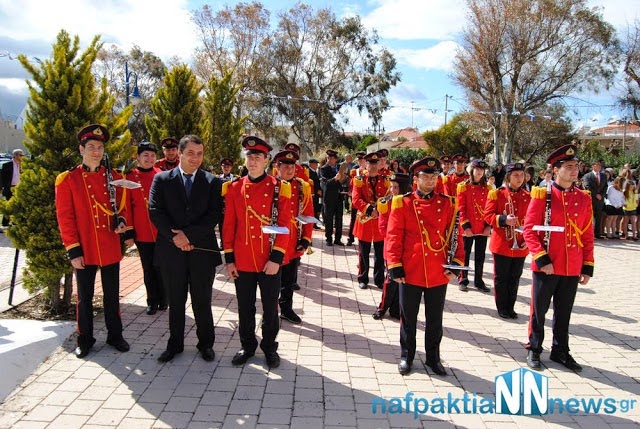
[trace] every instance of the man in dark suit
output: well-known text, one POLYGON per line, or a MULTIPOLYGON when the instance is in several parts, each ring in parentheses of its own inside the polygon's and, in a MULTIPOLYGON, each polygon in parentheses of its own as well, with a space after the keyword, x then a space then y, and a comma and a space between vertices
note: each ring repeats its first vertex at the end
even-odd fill
MULTIPOLYGON (((2 188, 2 195, 8 200, 13 196, 13 188, 18 185, 20 178, 20 169, 23 152, 20 148, 13 151, 13 156, 12 160, 3 164, 0 174, 0 181, 2 188)), ((5 215, 2 221, 2 227, 6 227, 9 226, 9 217, 5 215)))
MULTIPOLYGON (((317 170, 319 162, 315 159, 310 159, 308 164, 309 166, 309 176, 313 183, 314 197, 313 195, 314 215, 317 219, 320 219, 320 213, 322 210, 322 197, 323 193, 318 174, 317 170)), ((316 224, 314 224, 313 229, 320 229, 320 227, 316 224)))
POLYGON ((340 194, 336 193, 327 196, 327 185, 331 179, 335 177, 338 171, 337 162, 337 152, 330 149, 326 151, 327 161, 319 170, 319 176, 323 194, 323 220, 325 228, 326 245, 331 247, 334 243, 333 238, 334 229, 336 236, 336 243, 340 244, 341 231, 338 230, 338 221, 340 230, 342 227, 342 198, 338 198, 340 194))
POLYGON ((154 263, 161 267, 163 282, 168 292, 170 336, 166 349, 157 360, 161 362, 169 362, 184 349, 185 306, 188 290, 191 294, 192 306, 197 326, 198 348, 204 360, 211 361, 216 357, 213 348, 215 337, 211 305, 213 281, 216 267, 222 263, 214 228, 221 218, 222 200, 221 193, 222 181, 210 173, 200 169, 204 154, 204 144, 198 136, 186 135, 179 142, 180 162, 177 168, 156 175, 151 188, 149 206, 150 216, 158 231, 154 255, 154 263))
POLYGON ((594 218, 594 230, 596 238, 603 238, 602 220, 604 205, 604 197, 606 196, 608 185, 606 177, 602 170, 602 161, 594 161, 592 164, 592 171, 584 175, 583 178, 584 189, 590 191, 594 218))

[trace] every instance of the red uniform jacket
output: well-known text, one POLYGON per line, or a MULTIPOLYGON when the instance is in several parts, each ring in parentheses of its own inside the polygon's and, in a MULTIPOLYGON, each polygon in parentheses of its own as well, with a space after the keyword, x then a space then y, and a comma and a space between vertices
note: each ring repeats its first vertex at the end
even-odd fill
POLYGON ((450 196, 457 197, 457 188, 458 184, 465 181, 470 179, 469 174, 465 173, 459 175, 453 172, 443 178, 443 185, 445 193, 450 196))
POLYGON ((479 235, 483 233, 487 223, 485 220, 485 206, 488 193, 491 188, 490 184, 474 184, 469 181, 458 184, 457 190, 457 197, 460 214, 460 228, 461 234, 465 229, 470 229, 474 235, 479 235))
MULTIPOLYGON (((404 277, 407 284, 424 287, 433 287, 445 285, 449 280, 444 273, 445 269, 441 265, 449 263, 449 249, 452 235, 458 232, 453 231, 455 220, 455 199, 442 194, 431 193, 426 199, 419 197, 416 191, 407 196, 397 196, 393 198, 385 245, 388 268, 392 272, 393 278, 404 277)), ((464 246, 459 240, 453 260, 462 266, 464 259, 464 246)))
POLYGON ((301 214, 314 217, 314 212, 311 185, 301 178, 294 177, 291 183, 291 194, 290 203, 292 215, 291 221, 289 225, 290 235, 288 247, 284 258, 283 265, 288 264, 291 260, 299 257, 303 255, 304 249, 300 251, 295 250, 298 244, 306 243, 305 249, 310 244, 313 230, 313 223, 301 224, 294 219, 301 214), (300 236, 300 227, 303 229, 300 236))
POLYGON ((513 213, 516 218, 516 224, 515 228, 523 226, 527 209, 531 199, 529 193, 522 188, 515 191, 504 185, 503 187, 489 191, 485 208, 485 222, 493 227, 490 243, 490 249, 492 253, 515 258, 525 258, 529 252, 524 241, 523 235, 518 233, 513 232, 518 246, 518 249, 513 249, 513 238, 509 240, 506 237, 506 220, 508 212, 505 215, 506 205, 510 202, 513 206, 513 213))
POLYGON ((157 161, 156 160, 155 166, 160 169, 160 170, 165 171, 171 170, 179 165, 179 156, 175 164, 168 164, 168 162, 165 157, 161 159, 157 161))
MULTIPOLYGON (((444 179, 442 175, 438 175, 436 187, 434 191, 433 192, 446 194, 444 183, 444 179)), ((415 184, 414 186, 414 191, 415 189, 415 184)))
POLYGON ((291 185, 270 175, 265 174, 253 182, 247 175, 233 182, 224 182, 222 195, 225 196, 225 212, 223 228, 223 245, 226 263, 234 263, 239 271, 252 272, 262 272, 268 260, 282 264, 289 241, 289 234, 275 234, 275 240, 272 248, 270 240, 270 234, 263 233, 261 226, 272 224, 272 207, 276 184, 280 187, 279 192, 277 226, 290 227, 292 217, 290 200, 291 196, 291 185))
POLYGON ((129 190, 128 209, 132 223, 134 237, 136 242, 155 242, 157 237, 157 229, 150 219, 149 212, 149 195, 154 176, 162 171, 156 166, 148 171, 142 171, 139 167, 132 170, 126 177, 127 179, 138 183, 142 185, 140 188, 129 190))
MULTIPOLYGON (((378 225, 380 232, 385 239, 387 234, 388 228, 388 223, 391 211, 391 201, 392 197, 390 194, 389 196, 379 199, 377 203, 377 209, 379 213, 378 221, 378 225)), ((386 241, 384 247, 384 259, 387 260, 386 251, 386 241)))
MULTIPOLYGON (((58 224, 63 244, 67 250, 70 260, 84 255, 84 264, 89 265, 107 266, 119 262, 122 258, 120 236, 113 231, 113 210, 106 183, 106 170, 102 165, 97 172, 89 173, 81 164, 71 170, 63 172, 56 178, 55 191, 55 199, 58 224)), ((127 222, 126 202, 127 194, 125 189, 116 186, 116 199, 119 222, 127 222)), ((113 171, 113 180, 122 178, 117 172, 113 171)))
POLYGON ((356 222, 354 228, 354 236, 363 241, 368 242, 377 242, 385 239, 379 228, 377 219, 369 218, 364 222, 360 221, 369 217, 376 206, 377 200, 387 195, 390 187, 390 181, 388 177, 378 175, 374 180, 368 175, 355 177, 352 196, 352 206, 358 211, 356 222))
POLYGON ((549 249, 545 251, 544 240, 545 231, 532 231, 534 225, 545 225, 546 197, 547 192, 545 187, 534 187, 531 192, 531 201, 526 214, 524 229, 524 238, 535 263, 531 265, 534 271, 539 271, 540 267, 553 263, 554 275, 571 276, 578 276, 583 273, 592 277, 594 268, 594 232, 592 222, 592 210, 591 199, 588 193, 573 186, 567 189, 563 189, 554 182, 551 187, 552 191, 551 204, 551 225, 564 227, 564 232, 551 232, 549 249))

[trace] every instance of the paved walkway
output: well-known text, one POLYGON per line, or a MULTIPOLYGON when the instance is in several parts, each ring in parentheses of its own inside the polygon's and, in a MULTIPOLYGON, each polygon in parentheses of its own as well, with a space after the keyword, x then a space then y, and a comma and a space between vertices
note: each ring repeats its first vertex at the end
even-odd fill
MULTIPOLYGON (((497 318, 492 295, 471 290, 466 294, 451 286, 448 290, 441 355, 450 375, 446 377, 433 376, 417 360, 424 360, 424 352, 418 352, 412 373, 404 378, 397 373, 399 322, 390 318, 375 322, 371 316, 382 293, 377 289, 359 290, 355 277, 357 260, 356 248, 324 247, 322 234, 314 234, 315 253, 303 257, 299 282, 302 288, 294 297, 294 308, 304 321, 298 327, 283 321, 279 337, 282 366, 270 372, 260 351, 243 367, 233 367, 229 361, 240 346, 237 330, 237 309, 233 284, 219 273, 214 284, 213 312, 216 324, 215 361, 208 364, 197 355, 193 314, 188 314, 185 352, 166 365, 155 360, 165 348, 168 335, 168 312, 145 315, 145 293, 136 259, 127 257, 123 267, 123 296, 121 308, 126 338, 131 344, 131 352, 120 354, 104 344, 106 334, 102 317, 96 317, 97 345, 84 361, 73 356, 74 340, 70 338, 0 405, 0 427, 31 428, 58 427, 187 428, 221 427, 225 428, 326 427, 396 428, 416 427, 513 428, 517 427, 634 428, 640 424, 639 405, 627 413, 589 415, 561 413, 537 417, 496 414, 425 414, 415 419, 412 414, 372 413, 373 398, 404 398, 411 391, 414 398, 461 397, 466 393, 478 401, 494 399, 494 380, 497 375, 523 366, 527 326, 525 316, 511 322, 497 318)), ((640 399, 640 339, 637 334, 640 302, 637 298, 640 243, 599 241, 596 250, 596 277, 578 293, 572 319, 571 336, 572 355, 586 367, 580 376, 548 361, 548 352, 543 354, 550 398, 582 397, 640 399)), ((531 274, 525 269, 516 310, 521 315, 528 314, 531 274)), ((491 261, 489 257, 485 279, 491 286, 491 261)), ((424 339, 418 334, 418 350, 424 350, 424 339)), ((546 346, 550 345, 550 328, 546 346)))

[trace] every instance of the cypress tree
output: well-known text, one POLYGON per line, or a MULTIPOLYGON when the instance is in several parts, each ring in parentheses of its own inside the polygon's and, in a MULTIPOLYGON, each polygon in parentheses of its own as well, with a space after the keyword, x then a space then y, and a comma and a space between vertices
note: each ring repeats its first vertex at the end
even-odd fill
POLYGON ((102 45, 96 35, 85 51, 80 52, 80 42, 78 36, 72 37, 63 29, 58 35, 50 59, 33 64, 22 54, 18 60, 31 76, 31 80, 27 82, 30 95, 24 129, 29 140, 24 143, 33 158, 23 161, 20 183, 12 199, 1 207, 4 212, 11 215, 12 226, 7 233, 18 248, 26 250, 27 264, 23 278, 24 287, 32 292, 44 287, 51 311, 66 310, 71 301, 72 283, 72 269, 60 238, 55 211, 55 179, 60 172, 72 168, 81 161, 76 134, 79 129, 91 123, 102 123, 108 127, 113 138, 105 147, 113 166, 120 165, 130 158, 134 150, 128 143, 130 137, 126 127, 132 108, 126 109, 113 117, 111 113, 114 100, 107 91, 107 82, 103 78, 98 89, 92 71, 92 66, 102 45), (60 299, 61 278, 64 277, 64 297, 60 299))
POLYGON ((152 114, 145 117, 145 123, 150 136, 150 140, 157 143, 164 137, 174 137, 178 139, 187 134, 195 134, 200 135, 202 131, 202 112, 199 94, 203 86, 198 83, 196 76, 186 65, 178 65, 167 71, 162 84, 151 101, 150 106, 152 114))
POLYGON ((232 84, 233 71, 227 71, 221 80, 213 77, 209 81, 204 100, 204 112, 205 116, 204 137, 207 147, 204 166, 213 166, 218 169, 223 158, 228 158, 237 163, 240 159, 240 147, 239 142, 247 116, 237 118, 235 113, 236 107, 236 97, 239 90, 238 86, 232 84))

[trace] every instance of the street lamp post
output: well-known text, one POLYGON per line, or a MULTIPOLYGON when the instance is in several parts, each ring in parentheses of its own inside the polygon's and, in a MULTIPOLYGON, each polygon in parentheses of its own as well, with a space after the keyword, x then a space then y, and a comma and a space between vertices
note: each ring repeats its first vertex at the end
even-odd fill
POLYGON ((128 62, 125 62, 125 81, 126 103, 127 107, 130 103, 136 105, 141 101, 141 98, 137 84, 138 76, 134 71, 129 71, 128 66, 128 62), (130 81, 132 74, 135 78, 133 90, 130 95, 130 81))

